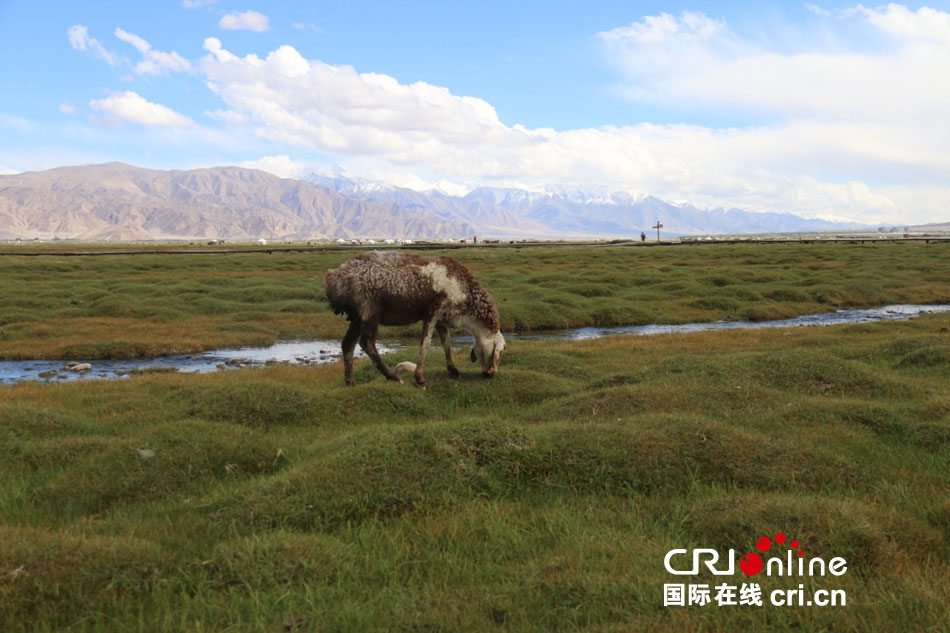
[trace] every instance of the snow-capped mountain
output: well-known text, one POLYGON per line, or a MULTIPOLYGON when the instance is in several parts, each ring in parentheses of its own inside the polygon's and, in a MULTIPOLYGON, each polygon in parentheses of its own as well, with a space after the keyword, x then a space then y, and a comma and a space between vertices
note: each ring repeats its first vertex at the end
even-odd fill
POLYGON ((702 210, 687 204, 674 205, 654 197, 627 192, 611 192, 596 188, 553 187, 543 193, 513 188, 480 187, 461 197, 435 191, 423 192, 367 180, 312 175, 305 180, 279 178, 267 172, 237 167, 169 171, 145 169, 120 163, 109 163, 0 176, 0 239, 46 237, 125 240, 179 238, 277 239, 368 238, 456 239, 471 236, 507 238, 636 237, 660 220, 665 235, 816 231, 858 228, 847 224, 805 219, 791 214, 753 212, 735 209, 702 210))
POLYGON ((705 210, 688 204, 672 204, 650 195, 591 186, 551 185, 541 192, 513 188, 479 187, 460 197, 438 192, 422 192, 368 181, 312 176, 308 180, 322 184, 342 193, 375 202, 392 202, 408 208, 427 210, 448 221, 464 222, 475 227, 479 235, 493 236, 572 237, 636 237, 643 231, 647 232, 658 221, 662 223, 664 235, 788 232, 798 232, 860 228, 860 225, 803 218, 794 214, 726 209, 705 210))

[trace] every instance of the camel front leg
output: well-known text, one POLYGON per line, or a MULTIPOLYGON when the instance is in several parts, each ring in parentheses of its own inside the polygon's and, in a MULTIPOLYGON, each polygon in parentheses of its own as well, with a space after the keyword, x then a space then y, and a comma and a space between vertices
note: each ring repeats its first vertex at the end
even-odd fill
POLYGON ((459 378, 460 373, 453 361, 451 347, 451 335, 447 327, 442 324, 436 324, 436 330, 439 335, 441 344, 445 353, 447 370, 455 378, 459 378))
POLYGON ((433 330, 435 327, 435 319, 423 321, 423 325, 419 352, 414 373, 416 387, 425 388, 425 382, 423 376, 423 367, 425 358, 431 341, 433 330))

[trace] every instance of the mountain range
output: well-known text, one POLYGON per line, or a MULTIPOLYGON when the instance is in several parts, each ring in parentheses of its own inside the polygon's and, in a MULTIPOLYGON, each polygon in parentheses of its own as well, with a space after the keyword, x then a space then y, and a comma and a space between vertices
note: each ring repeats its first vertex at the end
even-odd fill
POLYGON ((85 240, 214 239, 244 240, 261 238, 291 240, 354 238, 403 238, 437 240, 474 236, 518 238, 635 237, 660 220, 665 235, 719 233, 796 232, 857 228, 853 225, 797 217, 791 214, 750 212, 736 209, 703 210, 690 205, 674 205, 651 196, 638 197, 622 192, 595 192, 562 188, 541 193, 517 189, 479 188, 459 197, 436 191, 421 192, 374 182, 312 175, 303 180, 282 178, 263 171, 237 167, 223 167, 189 170, 152 170, 114 162, 0 176, 0 239, 65 238, 85 240))
POLYGON ((459 219, 476 226, 487 236, 517 234, 522 231, 537 236, 554 234, 561 237, 638 237, 641 231, 648 233, 659 220, 664 235, 801 232, 863 228, 861 224, 835 222, 818 219, 806 219, 789 213, 755 212, 734 209, 704 210, 688 204, 671 204, 653 196, 637 196, 627 192, 613 192, 578 188, 552 187, 548 192, 534 192, 518 189, 481 187, 459 198, 436 192, 420 192, 369 181, 311 175, 306 179, 348 196, 376 202, 393 202, 408 208, 427 209, 444 219, 459 219))

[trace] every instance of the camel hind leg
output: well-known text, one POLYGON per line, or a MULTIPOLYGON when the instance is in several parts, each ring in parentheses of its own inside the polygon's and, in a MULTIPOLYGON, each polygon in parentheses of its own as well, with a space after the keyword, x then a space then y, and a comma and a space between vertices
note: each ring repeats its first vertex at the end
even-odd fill
POLYGON ((396 373, 383 362, 376 347, 376 338, 378 331, 378 321, 374 321, 368 322, 364 322, 360 333, 359 342, 361 348, 374 363, 378 370, 389 380, 403 382, 396 373))
POLYGON ((344 365, 345 385, 355 385, 355 381, 353 377, 353 358, 355 347, 359 338, 361 327, 360 323, 356 321, 352 321, 342 341, 342 348, 344 365))

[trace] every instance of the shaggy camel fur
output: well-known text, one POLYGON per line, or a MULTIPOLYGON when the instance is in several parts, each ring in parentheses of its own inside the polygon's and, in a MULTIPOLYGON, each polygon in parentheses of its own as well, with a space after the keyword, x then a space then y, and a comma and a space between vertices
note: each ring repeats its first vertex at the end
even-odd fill
POLYGON ((387 379, 402 382, 398 375, 381 360, 375 344, 379 325, 408 325, 419 321, 423 323, 420 348, 416 363, 401 363, 395 368, 412 370, 417 385, 424 388, 423 367, 433 331, 438 332, 445 353, 448 372, 456 377, 460 374, 452 359, 450 329, 463 329, 470 332, 475 340, 470 357, 473 362, 480 362, 485 378, 495 375, 505 349, 505 340, 500 331, 498 312, 493 300, 466 268, 454 259, 446 257, 430 258, 390 251, 363 253, 347 261, 338 268, 329 270, 326 275, 327 296, 335 314, 345 314, 351 324, 342 342, 346 385, 355 384, 352 373, 354 348, 357 342, 387 379))

